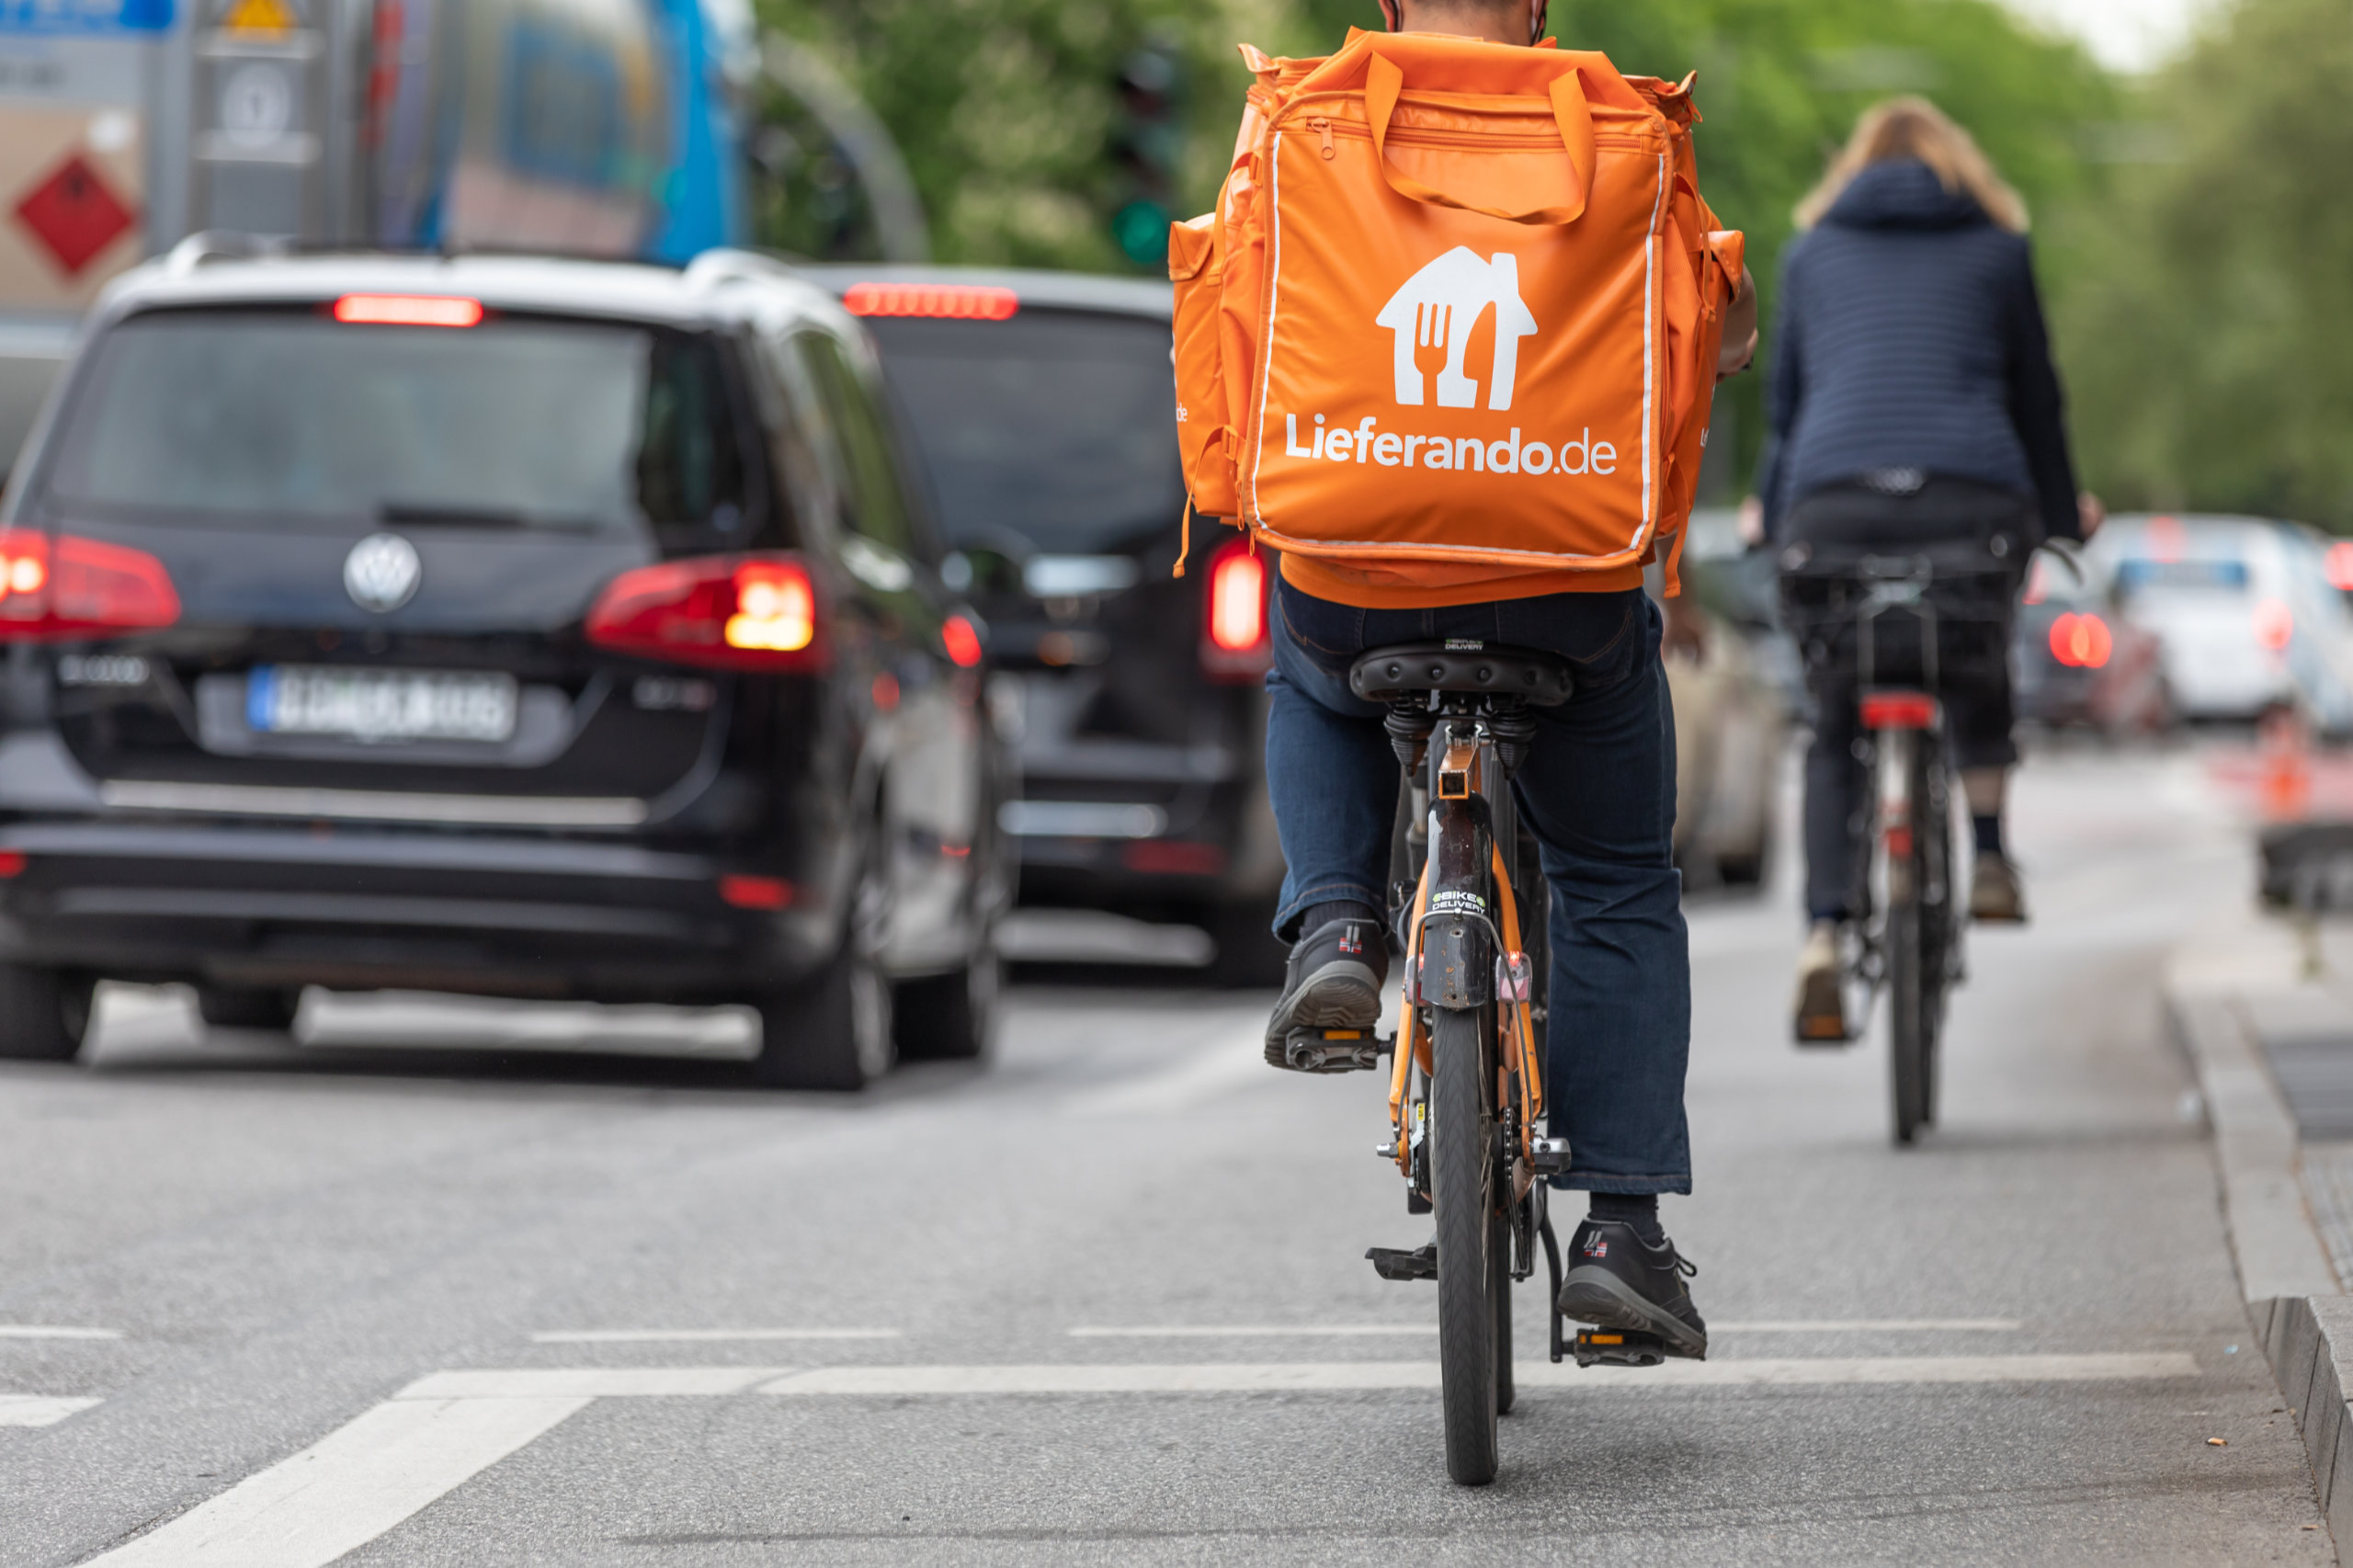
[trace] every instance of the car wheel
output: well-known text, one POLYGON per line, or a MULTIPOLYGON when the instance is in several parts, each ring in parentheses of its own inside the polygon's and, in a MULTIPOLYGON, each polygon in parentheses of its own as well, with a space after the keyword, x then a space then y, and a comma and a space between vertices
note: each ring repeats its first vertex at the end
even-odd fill
POLYGON ((96 982, 93 977, 26 965, 0 964, 0 1059, 69 1062, 78 1054, 90 1023, 96 982))
POLYGON ((1003 965, 993 947, 966 965, 949 973, 899 984, 894 999, 894 1028, 901 1060, 979 1060, 986 1055, 993 1032, 1003 965))
POLYGON ((762 996, 756 1002, 762 1024, 762 1045, 753 1065, 756 1078, 770 1086, 853 1093, 889 1073, 896 1058, 892 1019, 892 988, 881 971, 880 955, 889 928, 890 897, 878 837, 875 861, 870 863, 854 895, 841 946, 833 958, 803 980, 762 996))
POLYGON ((1273 901, 1254 901, 1247 903, 1217 906, 1210 912, 1208 926, 1216 948, 1211 967, 1211 983, 1224 988, 1256 989, 1283 984, 1289 948, 1272 934, 1271 926, 1275 906, 1273 901))
POLYGON ((282 1031, 291 1028, 300 995, 286 991, 270 989, 256 990, 200 986, 197 988, 197 1009, 207 1027, 282 1031))

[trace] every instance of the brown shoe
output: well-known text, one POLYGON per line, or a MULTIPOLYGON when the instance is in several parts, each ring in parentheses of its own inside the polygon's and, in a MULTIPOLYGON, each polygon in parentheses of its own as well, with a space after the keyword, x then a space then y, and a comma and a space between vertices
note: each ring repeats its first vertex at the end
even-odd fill
POLYGON ((1794 1019, 1794 1038, 1800 1045, 1844 1045, 1849 1038, 1843 1012, 1842 965, 1837 926, 1831 922, 1819 922, 1813 926, 1801 957, 1794 1019))
POLYGON ((1971 917, 1979 922, 2023 924, 2027 919, 2020 883, 2015 867, 2002 855, 1981 853, 1974 858, 1970 903, 1971 917))

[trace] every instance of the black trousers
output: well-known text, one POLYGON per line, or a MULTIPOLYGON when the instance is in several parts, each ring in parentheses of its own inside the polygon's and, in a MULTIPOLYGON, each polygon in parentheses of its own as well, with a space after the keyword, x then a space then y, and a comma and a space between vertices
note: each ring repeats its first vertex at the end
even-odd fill
POLYGON ((2005 767, 2017 762, 2009 651, 2016 590, 2039 528, 2029 498, 1972 482, 1929 477, 1906 492, 1847 483, 1813 493, 1792 507, 1779 540, 1785 615, 1800 641, 1813 715, 1813 737, 1806 760, 1804 817, 1807 911, 1813 919, 1844 919, 1851 914, 1870 786, 1863 762, 1859 707, 1864 647, 1855 617, 1868 560, 1924 559, 1933 564, 1934 662, 1930 666, 1927 624, 1906 612, 1890 612, 1878 619, 1870 641, 1874 686, 1933 686, 1943 709, 1949 756, 1958 767, 2005 767))

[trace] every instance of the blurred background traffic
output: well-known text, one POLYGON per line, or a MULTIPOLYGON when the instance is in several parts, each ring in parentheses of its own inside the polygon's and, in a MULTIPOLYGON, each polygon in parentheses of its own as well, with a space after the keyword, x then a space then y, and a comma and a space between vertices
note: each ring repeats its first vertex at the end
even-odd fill
MULTIPOLYGON (((1211 204, 1245 78, 1232 43, 1313 54, 1374 16, 1358 0, 972 0, 961 6, 740 0, 0 0, 0 460, 13 461, 6 539, 89 530, 119 584, 97 619, 27 625, 0 763, 0 897, 16 926, 0 1006, 23 1054, 73 1054, 101 979, 190 984, 210 1023, 281 1028, 340 991, 742 1004, 758 1016, 774 1082, 855 1087, 904 1056, 983 1051, 1001 960, 1159 965, 1247 986, 1280 974, 1268 921, 1282 870, 1259 769, 1269 563, 1225 535, 1198 540, 1186 575, 1168 358, 1167 224, 1211 204), (604 430, 623 483, 566 451, 604 430), (455 327, 479 347, 420 346, 420 329, 455 327)), ((1928 95, 1967 126, 2027 198, 2083 477, 2117 515, 2078 559, 2037 559, 2013 648, 2021 715, 2055 735, 2143 749, 2203 739, 2282 822, 2326 814, 2312 749, 2353 733, 2352 379, 2353 233, 2342 216, 2353 19, 2343 0, 2255 0, 2182 10, 2172 31, 2083 35, 1996 0, 1559 0, 1552 30, 1635 72, 1700 72, 1699 156, 1714 207, 1747 232, 1767 318, 1791 208, 1863 108, 1895 92, 1928 95)), ((1805 722, 1798 666, 1744 502, 1764 438, 1758 377, 1725 386, 1686 560, 1718 634, 1675 662, 1681 861, 1694 891, 1755 889, 1776 857, 1788 733, 1805 722)))

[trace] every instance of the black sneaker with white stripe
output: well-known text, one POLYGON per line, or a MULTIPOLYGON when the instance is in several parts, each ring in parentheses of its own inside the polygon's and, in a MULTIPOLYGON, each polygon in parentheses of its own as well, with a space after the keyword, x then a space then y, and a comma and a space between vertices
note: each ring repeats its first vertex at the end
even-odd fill
POLYGON ((1266 1057, 1270 1065, 1290 1069, 1284 1046, 1290 1035, 1298 1030, 1374 1029, 1381 1015, 1381 990, 1389 966, 1384 926, 1377 919, 1347 916, 1328 921, 1301 937, 1287 960, 1285 990, 1271 1016, 1266 1039, 1266 1057))
POLYGON ((1588 1219, 1577 1229, 1571 1246, 1571 1263, 1557 1304, 1563 1318, 1601 1328, 1655 1335, 1668 1355, 1704 1360, 1708 1331, 1684 1281, 1698 1272, 1662 1234, 1657 1245, 1648 1243, 1631 1223, 1588 1219))

